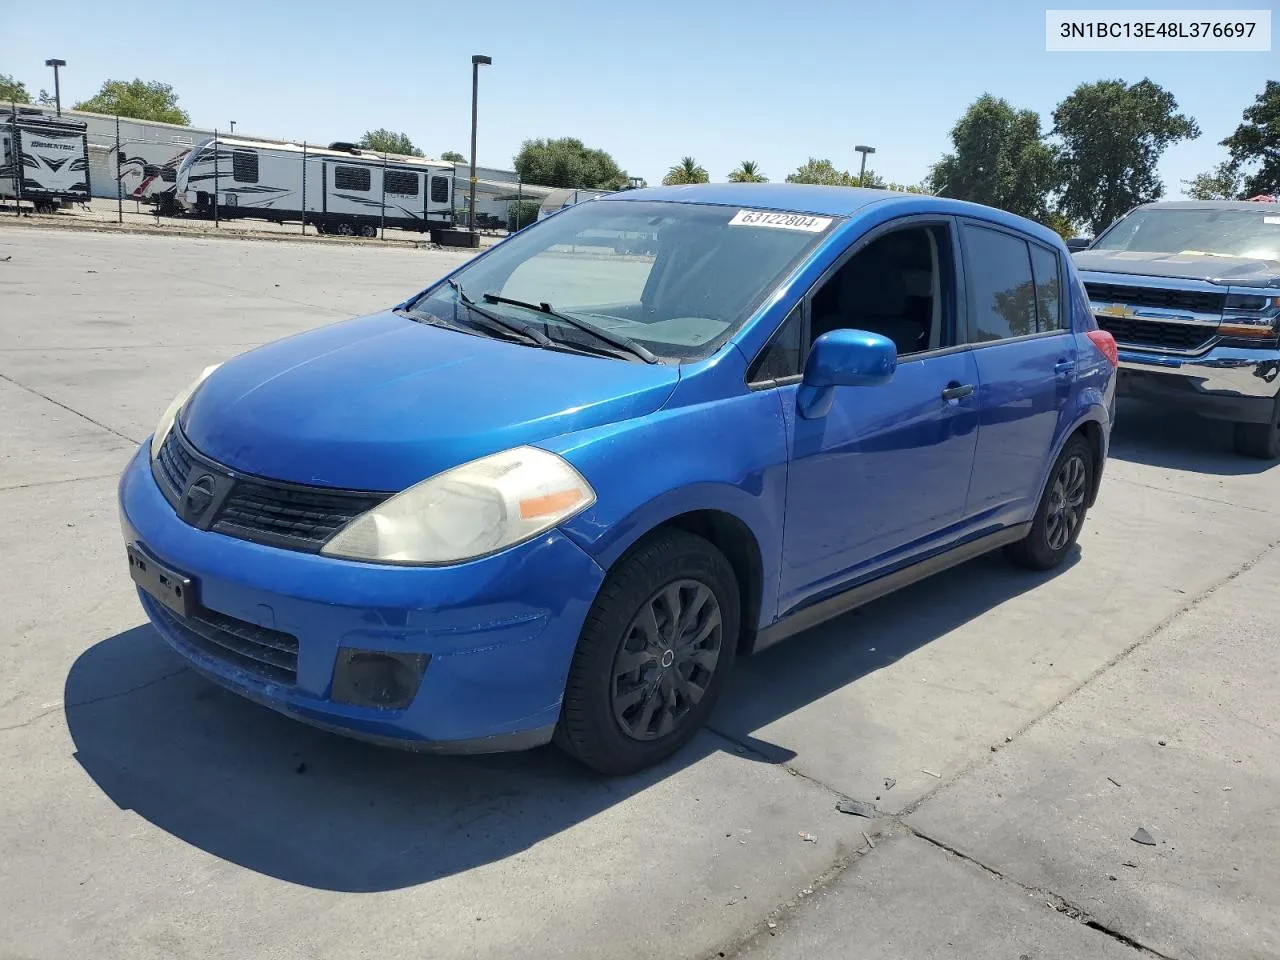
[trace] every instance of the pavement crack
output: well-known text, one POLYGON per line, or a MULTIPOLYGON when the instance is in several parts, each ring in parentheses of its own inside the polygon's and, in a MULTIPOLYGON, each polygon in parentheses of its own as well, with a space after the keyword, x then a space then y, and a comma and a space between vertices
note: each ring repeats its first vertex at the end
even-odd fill
POLYGON ((14 379, 4 373, 0 373, 0 379, 43 399, 65 410, 102 429, 135 445, 140 444, 140 440, 133 438, 77 410, 72 407, 14 379))
POLYGON ((1090 915, 1087 911, 1051 890, 1024 883, 942 841, 935 838, 900 820, 898 824, 911 835, 941 850, 947 854, 964 861, 1002 882, 1016 887, 1026 893, 1040 898, 1052 909, 1123 944, 1139 951, 1144 955, 1162 960, 1177 960, 1169 955, 1156 950, 1126 934, 1112 928, 1090 915))
POLYGON ((0 728, 0 733, 25 728, 60 710, 67 711, 84 707, 127 696, 162 682, 187 671, 188 668, 184 666, 126 689, 83 700, 67 703, 58 703, 42 710, 26 720, 0 728))
POLYGON ((1113 477, 1107 482, 1118 482, 1145 489, 1172 495, 1182 499, 1192 499, 1225 506, 1270 514, 1275 514, 1273 510, 1263 507, 1259 507, 1192 493, 1176 490, 1123 477, 1113 477))
POLYGON ((1280 541, 1270 541, 1263 550, 1189 599, 1130 644, 1099 666, 1042 712, 1025 723, 1006 738, 1006 742, 995 752, 985 752, 952 775, 918 797, 901 810, 899 816, 904 818, 911 815, 954 782, 988 763, 1000 752, 1054 713, 1065 703, 1129 657, 1183 617, 1197 608, 1230 583, 1250 570, 1280 546, 1280 541))
POLYGON ((8 486, 0 486, 0 492, 22 490, 37 487, 93 481, 118 478, 119 471, 113 473, 83 477, 63 478, 19 484, 8 486))
POLYGON ((180 666, 173 670, 124 690, 66 704, 65 709, 70 710, 84 707, 127 696, 165 681, 180 674, 188 672, 188 667, 180 666))

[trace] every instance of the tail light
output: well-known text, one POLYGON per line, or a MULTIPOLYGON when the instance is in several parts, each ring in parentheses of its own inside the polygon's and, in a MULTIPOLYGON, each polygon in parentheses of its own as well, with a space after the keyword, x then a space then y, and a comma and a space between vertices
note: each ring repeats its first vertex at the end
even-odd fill
POLYGON ((1099 329, 1088 331, 1087 336, 1098 350, 1104 355, 1113 367, 1118 367, 1118 348, 1112 333, 1099 329))

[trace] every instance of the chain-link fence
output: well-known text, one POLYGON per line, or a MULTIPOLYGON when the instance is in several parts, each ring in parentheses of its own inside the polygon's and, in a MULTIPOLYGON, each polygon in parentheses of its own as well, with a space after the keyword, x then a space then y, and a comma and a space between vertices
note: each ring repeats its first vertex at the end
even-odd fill
POLYGON ((470 246, 474 234, 506 235, 566 206, 604 193, 523 183, 513 171, 478 167, 473 186, 469 165, 369 150, 350 143, 315 143, 244 136, 231 131, 207 130, 68 111, 58 120, 48 108, 12 105, 0 121, 12 129, 4 170, 19 170, 7 190, 0 170, 0 200, 10 203, 16 212, 51 212, 103 222, 148 223, 200 230, 237 230, 421 240, 424 234, 437 243, 470 246), (47 144, 47 132, 57 127, 65 135, 56 148, 47 144), (57 176, 68 161, 80 169, 74 177, 57 176), (58 202, 49 199, 61 188, 58 202))

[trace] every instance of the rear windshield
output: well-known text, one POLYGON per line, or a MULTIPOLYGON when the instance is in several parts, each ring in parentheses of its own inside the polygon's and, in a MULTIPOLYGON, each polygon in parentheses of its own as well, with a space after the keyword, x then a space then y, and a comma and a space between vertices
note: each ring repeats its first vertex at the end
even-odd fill
POLYGON ((1256 209, 1148 209, 1135 211, 1120 221, 1093 244, 1093 249, 1118 251, 1240 257, 1253 259, 1280 260, 1280 204, 1259 203, 1256 209))
MULTIPOLYGON (((766 297, 835 225, 837 218, 698 204, 600 199, 581 203, 517 233, 453 277, 477 301, 486 293, 550 306, 638 342, 664 359, 685 360, 707 356, 730 337, 766 297)), ((551 338, 575 340, 580 334, 550 317, 538 318, 551 338)), ((453 292, 441 285, 415 307, 437 312, 447 308, 431 300, 451 301, 453 292)), ((487 309, 508 312, 514 308, 486 303, 487 309)), ((512 315, 526 322, 533 318, 517 309, 512 315)))

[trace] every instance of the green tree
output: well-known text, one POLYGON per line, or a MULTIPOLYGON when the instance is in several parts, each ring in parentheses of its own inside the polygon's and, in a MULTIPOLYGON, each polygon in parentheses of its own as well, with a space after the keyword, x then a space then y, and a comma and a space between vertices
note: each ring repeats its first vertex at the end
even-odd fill
POLYGON ((1060 235, 1064 240, 1080 236, 1079 230, 1069 217, 1056 209, 1048 211, 1044 217, 1040 218, 1040 222, 1060 235))
POLYGON ((365 133, 359 143, 361 148, 383 153, 388 153, 419 157, 424 156, 423 151, 416 147, 406 133, 393 131, 383 128, 379 128, 365 133))
POLYGON ((705 168, 701 167, 693 157, 687 155, 677 164, 671 167, 663 180, 663 185, 699 184, 709 182, 709 175, 705 168))
POLYGON ((129 81, 107 80, 94 97, 75 104, 72 109, 125 117, 184 125, 190 125, 190 118, 187 112, 178 106, 178 97, 170 85, 156 81, 135 80, 129 81))
POLYGON ((877 184, 878 188, 892 191, 919 194, 927 194, 930 192, 926 184, 916 184, 910 185, 889 181, 891 182, 882 182, 877 184))
POLYGON ((1229 161, 1225 161, 1209 171, 1200 173, 1191 180, 1183 180, 1184 194, 1193 200, 1237 200, 1241 194, 1243 177, 1235 166, 1229 161))
MULTIPOLYGON (((796 183, 843 186, 859 186, 859 175, 844 171, 837 170, 829 159, 819 159, 811 157, 794 172, 786 177, 786 183, 796 183)), ((885 188, 885 182, 873 169, 867 169, 862 179, 862 184, 869 188, 885 188)))
POLYGON ((1062 189, 1059 206, 1069 218, 1088 225, 1095 235, 1132 207, 1159 199, 1165 191, 1157 173, 1157 163, 1168 145, 1199 136, 1200 130, 1194 120, 1178 112, 1175 97, 1147 78, 1130 85, 1119 79, 1080 85, 1054 109, 1054 133, 1060 140, 1058 155, 1062 189))
POLYGON ((768 178, 761 173, 758 164, 752 161, 742 161, 738 167, 727 175, 729 182, 768 182, 768 178))
POLYGON ((526 140, 512 163, 523 182, 563 188, 617 190, 627 183, 626 175, 606 151, 586 147, 580 139, 567 138, 526 140))
POLYGON ((461 154, 455 151, 446 151, 441 154, 440 158, 442 161, 454 163, 466 163, 468 159, 461 154))
POLYGON ((933 192, 953 198, 989 205, 1032 219, 1043 219, 1048 211, 1048 197, 1056 186, 1058 177, 1053 151, 1042 139, 1040 119, 1036 111, 1016 109, 1006 100, 985 93, 969 106, 949 133, 954 150, 932 167, 929 180, 933 192))
POLYGON ((1239 194, 1245 197, 1261 194, 1275 195, 1280 192, 1280 81, 1269 80, 1253 104, 1243 112, 1243 121, 1232 134, 1220 143, 1229 149, 1233 171, 1244 171, 1242 188, 1239 194))
POLYGON ((11 75, 0 74, 0 100, 4 103, 27 103, 31 102, 30 94, 24 84, 11 75))

